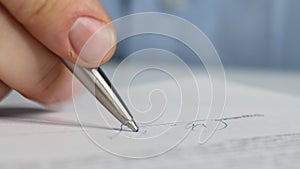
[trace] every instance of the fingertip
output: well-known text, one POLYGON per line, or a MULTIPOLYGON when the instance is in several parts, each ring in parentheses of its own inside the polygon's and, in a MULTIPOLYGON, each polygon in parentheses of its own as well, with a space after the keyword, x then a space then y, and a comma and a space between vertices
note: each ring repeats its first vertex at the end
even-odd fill
POLYGON ((110 25, 90 17, 79 17, 74 23, 69 34, 70 42, 76 54, 77 58, 77 63, 83 66, 91 68, 92 67, 96 67, 107 62, 112 56, 115 50, 116 36, 114 29, 110 25))
POLYGON ((95 51, 91 51, 85 55, 81 54, 81 50, 89 38, 98 30, 102 27, 111 22, 109 15, 98 0, 68 0, 60 1, 62 0, 40 1, 36 0, 30 1, 23 0, 15 1, 7 0, 0 3, 11 13, 9 14, 19 21, 26 30, 40 42, 55 54, 75 63, 77 60, 80 65, 87 67, 96 67, 108 60, 112 56, 104 56, 103 53, 113 42, 116 39, 113 28, 98 37, 97 45, 99 46, 98 51, 102 51, 102 55, 94 55, 95 51))

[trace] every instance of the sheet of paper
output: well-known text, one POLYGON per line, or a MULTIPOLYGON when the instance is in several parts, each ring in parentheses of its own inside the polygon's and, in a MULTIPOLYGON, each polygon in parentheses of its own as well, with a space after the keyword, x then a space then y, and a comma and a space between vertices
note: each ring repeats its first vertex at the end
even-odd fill
MULTIPOLYGON (((51 168, 62 169, 97 168, 173 168, 271 168, 299 168, 300 146, 300 127, 298 123, 300 116, 300 98, 290 96, 265 90, 227 82, 227 97, 223 117, 216 119, 207 119, 210 121, 219 124, 213 137, 203 144, 199 143, 200 134, 206 127, 206 119, 211 99, 208 79, 202 78, 197 80, 202 85, 199 87, 200 101, 194 98, 193 90, 186 92, 187 96, 191 96, 182 108, 177 103, 174 90, 177 86, 167 80, 163 81, 155 80, 150 84, 131 85, 131 99, 125 98, 126 103, 130 102, 134 107, 129 106, 140 126, 140 131, 136 133, 129 132, 123 127, 107 112, 94 99, 88 92, 84 91, 81 95, 68 105, 61 109, 50 111, 24 99, 14 92, 0 105, 0 168, 28 168, 32 169, 51 168), (180 107, 184 117, 178 118, 176 113, 180 107), (199 103, 199 112, 195 112, 195 103, 199 103), (125 157, 148 157, 152 158, 134 159, 125 157), (152 90, 158 87, 167 91, 163 93, 158 90, 152 90), (196 119, 194 113, 198 113, 196 119)), ((182 82, 191 83, 191 79, 183 77, 182 82)), ((120 88, 122 95, 126 94, 126 89, 120 88)))

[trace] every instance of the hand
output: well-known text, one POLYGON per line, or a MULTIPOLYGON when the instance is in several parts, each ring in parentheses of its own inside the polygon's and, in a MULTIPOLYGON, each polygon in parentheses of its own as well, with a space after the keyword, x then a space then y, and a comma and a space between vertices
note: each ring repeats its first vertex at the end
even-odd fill
MULTIPOLYGON (((72 76, 71 74, 56 55, 71 61, 76 62, 81 49, 90 36, 97 30, 107 23, 111 21, 108 15, 101 5, 97 0, 0 0, 0 100, 12 89, 14 89, 26 97, 46 105, 60 103, 69 99, 72 95, 72 76)), ((115 43, 116 38, 113 28, 97 39, 99 46, 104 46, 115 43)), ((99 56, 88 55, 82 57, 79 61, 79 65, 87 67, 94 67, 99 66, 99 56)), ((115 50, 112 48, 100 64, 102 64, 109 60, 115 50)))

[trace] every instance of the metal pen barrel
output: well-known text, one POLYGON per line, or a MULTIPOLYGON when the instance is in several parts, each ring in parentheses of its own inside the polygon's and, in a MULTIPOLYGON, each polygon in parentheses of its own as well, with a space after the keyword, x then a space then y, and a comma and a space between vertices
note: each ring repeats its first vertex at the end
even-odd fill
POLYGON ((111 83, 104 73, 100 68, 96 68, 88 69, 80 66, 76 66, 76 69, 74 64, 68 61, 64 60, 63 59, 64 64, 69 68, 80 82, 85 86, 110 113, 124 125, 128 127, 133 131, 137 132, 138 128, 136 124, 133 119, 133 118, 128 109, 116 91, 111 84, 111 83))

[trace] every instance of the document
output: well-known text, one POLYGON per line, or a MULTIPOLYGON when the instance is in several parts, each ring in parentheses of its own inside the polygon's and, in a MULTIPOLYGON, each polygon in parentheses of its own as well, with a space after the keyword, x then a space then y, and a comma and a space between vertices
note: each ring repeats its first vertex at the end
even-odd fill
POLYGON ((197 78, 199 92, 197 93, 193 90, 192 79, 182 77, 181 82, 190 84, 190 90, 180 95, 178 85, 171 80, 154 80, 149 83, 139 83, 130 87, 119 85, 118 90, 134 116, 140 128, 139 132, 135 133, 131 132, 117 121, 84 89, 76 98, 62 108, 54 108, 50 109, 42 107, 25 99, 15 92, 0 104, 0 169, 44 169, 52 168, 59 169, 128 168, 132 169, 181 168, 238 169, 242 168, 247 169, 258 168, 262 169, 295 168, 300 168, 300 127, 299 123, 300 115, 300 98, 258 88, 238 84, 230 81, 226 83, 226 97, 222 111, 216 118, 210 118, 209 113, 211 109, 210 105, 212 100, 209 79, 205 78, 197 78), (215 130, 205 135, 208 124, 216 126, 215 130))

